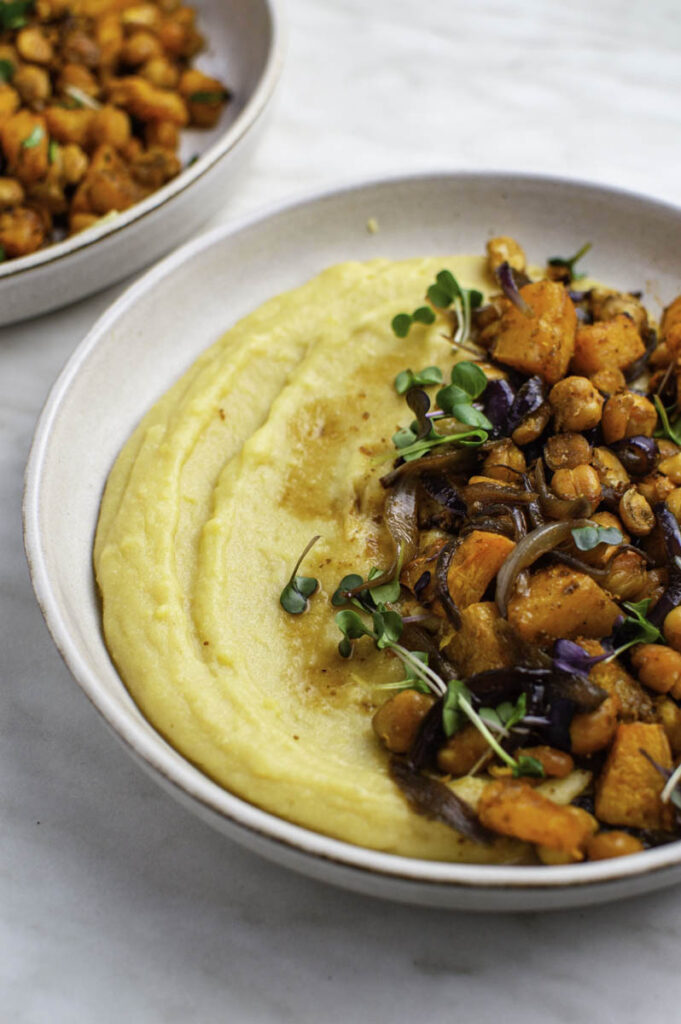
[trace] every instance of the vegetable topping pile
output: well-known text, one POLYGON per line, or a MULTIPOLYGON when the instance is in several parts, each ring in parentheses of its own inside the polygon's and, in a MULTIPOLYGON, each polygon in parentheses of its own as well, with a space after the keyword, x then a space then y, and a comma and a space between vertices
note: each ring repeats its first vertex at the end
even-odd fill
POLYGON ((195 10, 175 0, 0 0, 0 260, 28 255, 48 243, 90 227, 104 216, 127 209, 173 179, 183 168, 177 154, 181 129, 187 126, 212 129, 216 124, 230 95, 221 82, 190 66, 204 41, 195 26, 195 10))
MULTIPOLYGON (((385 699, 373 717, 374 733, 388 753, 390 775, 414 810, 442 822, 482 844, 504 834, 532 844, 540 863, 559 864, 630 854, 681 837, 681 361, 681 296, 665 308, 658 330, 638 295, 597 287, 580 290, 576 265, 591 247, 585 245, 573 258, 550 258, 543 276, 531 281, 522 248, 510 237, 488 242, 488 267, 498 291, 486 305, 480 292, 463 288, 446 268, 428 289, 422 306, 396 315, 391 325, 397 337, 442 326, 453 343, 453 367, 404 368, 393 383, 409 410, 393 441, 396 459, 381 481, 386 493, 383 521, 395 545, 392 565, 343 578, 333 596, 342 657, 351 658, 355 645, 371 643, 403 666, 404 678, 383 687, 385 699)), ((318 584, 315 578, 297 575, 302 557, 280 597, 290 614, 303 613, 318 584)))

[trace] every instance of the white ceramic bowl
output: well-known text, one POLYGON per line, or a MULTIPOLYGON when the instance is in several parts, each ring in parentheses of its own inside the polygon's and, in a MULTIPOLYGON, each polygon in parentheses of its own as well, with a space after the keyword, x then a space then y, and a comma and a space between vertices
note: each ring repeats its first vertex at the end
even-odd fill
POLYGON ((180 175, 145 200, 86 231, 30 255, 0 264, 0 325, 32 317, 67 304, 114 283, 156 260, 186 238, 214 213, 236 187, 263 126, 265 111, 278 80, 283 63, 284 39, 276 0, 196 0, 199 28, 206 38, 206 49, 197 57, 196 66, 226 83, 234 95, 214 130, 188 129, 182 133, 180 153, 183 164, 198 156, 180 175))
POLYGON ((647 297, 665 302, 678 292, 681 279, 681 211, 653 200, 600 187, 523 176, 459 174, 387 181, 322 195, 213 232, 186 245, 139 280, 108 310, 75 352, 53 388, 38 425, 27 471, 25 501, 25 540, 34 586, 50 631, 75 678, 132 755, 179 799, 234 839, 260 853, 307 874, 374 895, 444 907, 489 910, 537 910, 595 902, 646 891, 681 879, 681 842, 621 859, 561 867, 498 867, 435 863, 373 852, 316 834, 257 809, 213 783, 165 742, 139 712, 114 669, 103 641, 91 562, 93 536, 104 482, 118 451, 144 412, 211 341, 242 315, 274 293, 295 286, 329 264, 346 259, 480 251, 490 232, 515 235, 535 258, 572 253, 587 239, 593 243, 587 266, 593 275, 619 286, 646 289, 647 297), (380 231, 371 235, 365 225, 376 217, 380 231))

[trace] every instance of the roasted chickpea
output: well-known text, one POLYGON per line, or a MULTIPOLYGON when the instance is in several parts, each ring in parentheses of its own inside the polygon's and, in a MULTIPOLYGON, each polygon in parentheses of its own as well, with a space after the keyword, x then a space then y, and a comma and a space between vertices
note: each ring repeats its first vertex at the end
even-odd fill
POLYGON ((0 178, 0 208, 7 208, 23 204, 25 194, 24 189, 19 181, 13 178, 5 178, 0 178))
POLYGON ((665 501, 675 488, 673 481, 668 477, 658 472, 656 472, 637 481, 637 489, 649 503, 651 506, 661 501, 665 501))
POLYGON ((547 465, 553 472, 559 469, 571 469, 590 462, 592 454, 591 447, 582 434, 569 432, 550 436, 544 447, 544 458, 547 465))
POLYGON ((661 461, 663 459, 669 458, 681 451, 680 447, 670 440, 665 438, 658 438, 657 443, 661 461))
POLYGON ((21 99, 17 90, 10 86, 6 85, 0 85, 0 125, 3 123, 17 111, 21 104, 21 99))
POLYGON ((40 248, 45 239, 46 231, 43 219, 37 211, 27 207, 17 207, 11 210, 0 213, 0 244, 8 257, 17 257, 29 254, 40 248))
POLYGON ((666 641, 673 649, 681 652, 681 606, 677 606, 670 611, 664 619, 663 632, 666 641))
POLYGON ((20 94, 23 103, 35 109, 41 109, 45 102, 50 98, 52 91, 50 78, 48 73, 44 68, 33 65, 22 65, 13 76, 13 85, 20 94))
POLYGON ((526 417, 512 433, 512 439, 515 444, 522 446, 530 443, 540 437, 549 422, 551 415, 551 409, 549 403, 543 403, 535 412, 526 417))
POLYGON ((75 144, 68 144, 61 148, 62 163, 65 182, 70 185, 78 184, 84 177, 88 169, 89 161, 87 156, 83 149, 75 144))
POLYGON ((636 601, 646 586, 647 579, 645 558, 632 550, 627 550, 620 553, 613 559, 603 584, 606 590, 621 600, 636 601))
POLYGON ((650 505, 644 496, 634 487, 630 487, 621 497, 619 503, 619 514, 623 524, 628 531, 636 536, 645 536, 651 532, 656 522, 655 516, 650 505))
POLYGON ((603 368, 598 370, 590 376, 591 383, 603 394, 609 396, 625 388, 626 386, 626 379, 622 371, 615 367, 610 368, 603 368))
POLYGON ((595 470, 589 465, 583 465, 570 469, 560 469, 555 472, 551 482, 551 487, 555 494, 562 498, 569 499, 580 497, 586 498, 592 503, 599 503, 601 496, 601 484, 595 470))
POLYGON ((597 426, 600 421, 604 399, 597 389, 585 376, 569 376, 557 382, 553 387, 549 395, 549 402, 553 412, 556 429, 560 431, 585 431, 597 426))
POLYGON ((622 313, 628 316, 635 324, 640 333, 647 327, 647 313, 641 302, 633 295, 601 288, 595 288, 590 291, 589 302, 591 311, 595 320, 611 320, 622 313))
POLYGON ((569 754, 547 745, 540 745, 517 750, 515 757, 525 756, 532 757, 541 763, 547 776, 557 778, 564 778, 574 770, 574 760, 569 754))
POLYGON ((626 832, 618 830, 600 832, 588 840, 586 851, 589 860, 600 860, 623 856, 640 852, 645 848, 640 840, 626 832))
POLYGON ((492 275, 502 263, 507 262, 511 268, 519 272, 524 272, 526 268, 526 257, 522 247, 510 236, 499 236, 491 239, 487 242, 488 267, 492 275))
POLYGON ((629 484, 629 476, 619 459, 606 447, 598 447, 594 449, 592 460, 592 464, 597 473, 602 484, 609 487, 616 488, 620 485, 629 484))
POLYGON ((655 709, 658 721, 662 726, 669 742, 672 754, 676 758, 681 752, 681 709, 676 702, 665 695, 655 697, 655 709))
POLYGON ((19 32, 16 41, 17 51, 22 59, 28 62, 43 65, 47 65, 53 60, 54 52, 52 45, 43 30, 37 26, 28 26, 19 32))
POLYGON ((96 146, 105 144, 113 146, 116 150, 122 150, 130 140, 131 134, 131 124, 129 115, 124 111, 110 105, 106 105, 94 112, 90 122, 88 138, 90 144, 96 146))
POLYGON ((494 442, 483 463, 482 470, 483 474, 494 479, 515 484, 519 482, 519 474, 526 473, 526 461, 522 452, 509 438, 496 442, 494 442))
POLYGON ((472 725, 467 725, 448 740, 446 746, 440 749, 437 756, 438 766, 442 772, 456 776, 464 775, 470 771, 490 748, 481 733, 472 725))
POLYGON ((394 753, 405 753, 412 744, 422 720, 434 702, 432 697, 413 690, 404 690, 388 700, 374 715, 372 721, 374 732, 387 748, 394 753))
MULTIPOLYGON (((607 564, 618 549, 618 545, 600 544, 588 551, 579 551, 579 556, 582 561, 594 566, 601 567, 607 564)), ((613 528, 619 531, 624 543, 628 543, 630 539, 625 530, 620 519, 610 512, 604 510, 596 512, 589 517, 591 521, 604 528, 613 528)))
POLYGON ((617 726, 619 703, 616 697, 609 695, 594 712, 582 712, 574 715, 570 727, 571 750, 574 755, 581 756, 587 755, 607 748, 614 737, 617 726))
POLYGON ((622 439, 639 435, 652 436, 657 423, 657 412, 654 405, 643 396, 628 391, 611 396, 604 405, 602 416, 602 427, 605 440, 609 444, 622 439))
POLYGON ((681 485, 681 451, 671 456, 663 459, 659 462, 657 468, 659 472, 670 478, 673 483, 677 486, 681 485))
POLYGON ((163 56, 163 51, 159 39, 149 31, 135 31, 124 43, 120 55, 122 62, 132 67, 137 67, 155 58, 163 56))
POLYGON ((147 123, 145 127, 145 139, 148 146, 154 146, 168 149, 174 153, 179 143, 179 130, 177 126, 171 122, 157 121, 147 123))
POLYGON ((121 16, 122 23, 126 29, 147 29, 152 32, 157 33, 161 26, 162 20, 162 15, 161 11, 157 5, 152 3, 133 5, 122 11, 121 16))
POLYGON ((163 56, 151 58, 139 70, 139 74, 155 86, 161 88, 172 89, 177 87, 180 77, 180 73, 176 66, 163 56))
POLYGON ((677 521, 681 522, 681 487, 679 487, 670 492, 667 496, 665 500, 668 507, 677 520, 677 521))
POLYGON ((58 91, 66 95, 70 95, 69 90, 74 88, 96 99, 100 94, 100 88, 96 79, 90 70, 81 64, 66 64, 62 69, 58 81, 58 91))
POLYGON ((631 661, 638 674, 639 680, 649 688, 659 693, 671 693, 675 698, 677 693, 681 694, 681 654, 669 647, 658 644, 642 644, 632 648, 631 661))

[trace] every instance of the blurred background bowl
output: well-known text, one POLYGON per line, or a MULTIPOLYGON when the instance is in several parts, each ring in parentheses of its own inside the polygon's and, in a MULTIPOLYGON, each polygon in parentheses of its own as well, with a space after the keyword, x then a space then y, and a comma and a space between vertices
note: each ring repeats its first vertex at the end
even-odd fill
POLYGON ((284 44, 281 19, 276 0, 195 0, 198 28, 206 40, 206 47, 196 58, 196 67, 223 80, 233 94, 215 130, 185 129, 181 134, 180 157, 184 165, 193 160, 178 176, 146 199, 85 231, 26 256, 0 264, 0 326, 57 309, 112 284, 146 266, 188 237, 225 203, 226 198, 237 186, 263 127, 265 113, 282 69, 284 44))

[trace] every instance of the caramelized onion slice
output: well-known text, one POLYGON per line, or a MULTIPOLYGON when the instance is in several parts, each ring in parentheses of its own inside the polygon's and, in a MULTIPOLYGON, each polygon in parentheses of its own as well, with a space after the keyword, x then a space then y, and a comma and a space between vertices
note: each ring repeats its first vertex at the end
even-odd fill
POLYGON ((490 844, 494 835, 482 825, 472 808, 443 783, 422 774, 406 761, 393 756, 389 764, 389 771, 392 779, 405 796, 414 811, 431 819, 436 820, 448 826, 475 843, 490 844))
POLYGON ((508 600, 518 575, 541 557, 551 551, 561 543, 570 538, 572 529, 596 524, 587 519, 572 519, 543 525, 532 531, 517 544, 498 572, 495 598, 500 614, 505 617, 507 613, 508 600))

